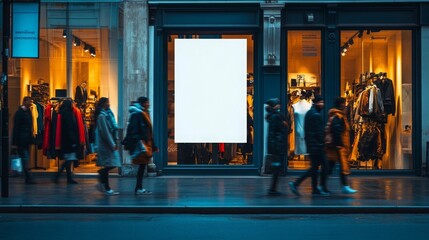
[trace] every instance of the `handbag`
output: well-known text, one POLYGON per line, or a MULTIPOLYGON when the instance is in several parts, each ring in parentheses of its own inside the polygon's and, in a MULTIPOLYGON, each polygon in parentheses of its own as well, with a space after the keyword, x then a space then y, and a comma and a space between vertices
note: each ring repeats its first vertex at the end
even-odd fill
POLYGON ((145 149, 147 150, 142 153, 144 157, 151 158, 153 155, 152 144, 150 144, 151 142, 142 141, 143 144, 145 149))
POLYGON ((136 151, 133 155, 132 153, 132 163, 135 164, 148 164, 150 160, 150 159, 153 155, 152 146, 151 144, 145 141, 140 141, 138 147, 136 147, 136 151))

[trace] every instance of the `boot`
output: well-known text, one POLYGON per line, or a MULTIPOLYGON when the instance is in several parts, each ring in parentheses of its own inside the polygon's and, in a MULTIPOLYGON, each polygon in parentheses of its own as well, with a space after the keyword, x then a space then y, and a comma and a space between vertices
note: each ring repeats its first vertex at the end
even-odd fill
POLYGON ((68 176, 67 177, 67 184, 78 184, 78 182, 74 180, 71 176, 72 175, 68 176))
POLYGON ((72 161, 66 161, 66 166, 67 180, 67 184, 76 184, 79 182, 77 182, 72 178, 71 165, 72 161))
POLYGON ((59 183, 60 175, 62 173, 58 172, 57 172, 54 177, 53 182, 57 184, 59 183))
POLYGON ((25 184, 36 184, 36 182, 28 170, 25 170, 25 184))

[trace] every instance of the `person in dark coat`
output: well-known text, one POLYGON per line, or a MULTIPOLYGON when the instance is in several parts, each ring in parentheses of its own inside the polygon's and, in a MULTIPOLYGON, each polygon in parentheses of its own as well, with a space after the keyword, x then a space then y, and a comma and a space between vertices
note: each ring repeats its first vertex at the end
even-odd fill
POLYGON ((14 116, 14 122, 12 140, 12 150, 16 149, 21 159, 25 176, 25 184, 34 184, 36 183, 30 173, 29 168, 29 163, 30 145, 34 142, 33 127, 33 120, 30 108, 32 106, 33 102, 32 98, 27 96, 23 98, 23 104, 19 107, 14 116))
POLYGON ((68 99, 64 99, 59 108, 58 120, 59 124, 57 124, 57 134, 59 134, 59 139, 56 139, 57 143, 57 149, 59 148, 61 157, 64 161, 59 169, 54 180, 57 184, 61 174, 65 168, 67 175, 67 184, 78 184, 72 177, 71 164, 75 161, 79 161, 77 156, 81 146, 79 134, 78 121, 73 113, 73 109, 72 100, 68 99))
POLYGON ((109 181, 109 171, 117 167, 121 167, 121 162, 118 150, 118 129, 116 121, 113 113, 110 108, 110 103, 108 98, 102 97, 98 102, 94 114, 96 130, 95 131, 97 151, 97 158, 96 165, 104 168, 98 169, 100 183, 97 185, 97 189, 101 192, 107 195, 118 195, 120 192, 115 191, 110 188, 109 181))
POLYGON ((279 195, 280 193, 277 189, 278 180, 282 165, 283 159, 287 152, 287 142, 288 130, 285 116, 280 111, 281 106, 280 104, 280 100, 276 98, 266 100, 266 110, 267 112, 266 119, 268 123, 268 140, 267 138, 268 155, 271 161, 272 174, 272 178, 270 186, 268 193, 270 195, 279 195))
POLYGON ((84 107, 87 101, 88 97, 88 93, 86 88, 87 84, 85 81, 76 87, 75 94, 75 98, 74 98, 77 105, 77 107, 81 108, 84 107))
POLYGON ((133 163, 139 166, 137 174, 136 184, 135 189, 135 194, 140 195, 151 194, 152 192, 143 188, 143 175, 147 165, 149 162, 151 157, 147 156, 148 148, 151 148, 153 153, 159 151, 154 142, 152 124, 149 113, 149 99, 146 97, 139 97, 138 100, 129 107, 129 111, 130 115, 128 123, 126 135, 127 141, 135 143, 131 146, 129 150, 133 163))
POLYGON ((326 180, 328 168, 324 150, 324 132, 325 130, 321 113, 324 106, 324 101, 320 95, 318 95, 312 100, 313 104, 310 110, 306 113, 304 122, 305 140, 311 163, 310 168, 300 177, 294 181, 290 181, 289 184, 291 191, 298 196, 299 196, 298 186, 307 178, 311 176, 312 195, 329 195, 329 192, 326 188, 326 180), (321 186, 318 188, 318 169, 321 165, 321 186))
POLYGON ((328 121, 325 130, 325 146, 327 157, 329 160, 329 164, 330 170, 334 167, 336 162, 339 162, 340 168, 340 179, 342 187, 342 192, 346 194, 352 194, 358 191, 349 186, 346 176, 350 174, 350 169, 348 159, 351 150, 350 141, 350 128, 347 117, 346 112, 346 99, 341 97, 335 98, 334 108, 330 109, 328 115, 328 121))

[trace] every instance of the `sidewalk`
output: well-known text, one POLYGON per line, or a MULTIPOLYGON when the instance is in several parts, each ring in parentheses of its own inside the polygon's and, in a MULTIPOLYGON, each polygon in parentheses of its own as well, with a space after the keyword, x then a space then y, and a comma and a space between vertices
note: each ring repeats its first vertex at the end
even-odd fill
POLYGON ((355 195, 345 195, 341 193, 338 178, 330 178, 329 187, 332 192, 332 196, 311 196, 310 179, 306 180, 300 187, 301 197, 296 197, 289 189, 286 183, 297 176, 285 177, 280 178, 279 190, 284 194, 277 196, 268 196, 266 193, 271 177, 249 177, 245 176, 231 177, 211 176, 207 177, 191 176, 172 176, 150 177, 144 179, 144 187, 153 191, 153 195, 135 196, 133 192, 135 179, 131 177, 111 177, 111 187, 122 194, 115 196, 105 196, 95 190, 96 177, 85 177, 75 178, 80 184, 67 186, 64 175, 59 184, 53 183, 51 177, 37 177, 37 185, 25 185, 22 178, 10 178, 10 198, 0 198, 0 213, 161 213, 220 214, 297 213, 410 213, 429 213, 429 178, 423 177, 395 176, 353 176, 349 178, 350 185, 360 191, 355 195))

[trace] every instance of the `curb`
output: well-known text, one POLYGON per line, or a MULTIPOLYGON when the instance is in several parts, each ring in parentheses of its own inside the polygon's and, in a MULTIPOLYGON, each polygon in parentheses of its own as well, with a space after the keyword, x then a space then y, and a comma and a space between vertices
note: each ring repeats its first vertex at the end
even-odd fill
POLYGON ((106 214, 115 213, 132 214, 130 213, 149 214, 157 213, 160 214, 366 214, 370 213, 377 214, 414 214, 418 213, 425 214, 429 214, 429 206, 248 206, 244 207, 230 206, 208 206, 204 207, 182 206, 126 206, 112 205, 108 206, 88 205, 45 205, 41 206, 29 205, 9 205, 7 206, 0 206, 0 213, 43 213, 47 214, 66 213, 72 214, 75 213, 91 213, 95 214, 106 213, 106 214))

